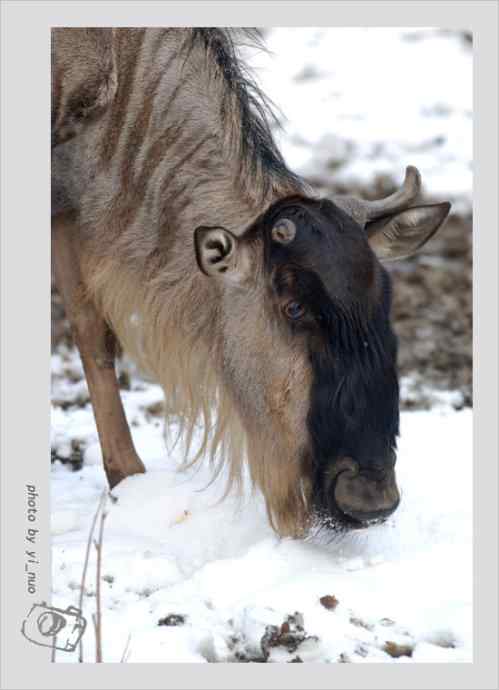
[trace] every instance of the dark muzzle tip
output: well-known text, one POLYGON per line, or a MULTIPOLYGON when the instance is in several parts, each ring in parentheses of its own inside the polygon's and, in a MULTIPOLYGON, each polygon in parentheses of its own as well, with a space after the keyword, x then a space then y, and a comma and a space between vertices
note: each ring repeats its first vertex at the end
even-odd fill
POLYGON ((401 500, 397 500, 392 506, 372 511, 366 511, 352 510, 344 506, 339 509, 348 517, 362 524, 369 523, 378 523, 384 520, 394 513, 398 506, 401 500))
POLYGON ((335 482, 333 495, 335 505, 346 517, 361 523, 383 520, 396 510, 400 502, 400 495, 396 482, 393 469, 386 476, 383 481, 377 481, 361 473, 353 474, 349 472, 340 473, 335 482))

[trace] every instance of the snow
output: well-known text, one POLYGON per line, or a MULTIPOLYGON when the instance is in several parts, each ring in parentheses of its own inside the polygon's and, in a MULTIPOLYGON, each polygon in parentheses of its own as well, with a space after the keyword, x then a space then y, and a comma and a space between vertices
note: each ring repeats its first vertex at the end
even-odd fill
MULTIPOLYGON (((135 444, 148 470, 145 475, 130 477, 112 491, 116 501, 108 500, 104 534, 102 588, 104 661, 119 662, 130 636, 128 662, 202 662, 247 660, 290 661, 298 656, 303 661, 395 662, 472 661, 472 482, 471 409, 455 411, 450 394, 431 410, 402 413, 397 471, 403 499, 400 508, 384 525, 307 541, 277 538, 267 523, 262 497, 246 488, 241 499, 232 494, 220 503, 225 477, 211 483, 208 467, 179 473, 180 449, 165 449, 162 418, 147 410, 157 411, 161 396, 160 388, 134 377, 131 390, 122 393, 135 444), (303 617, 303 631, 295 636, 295 644, 267 646, 264 639, 297 612, 303 617), (175 626, 157 624, 170 613, 185 616, 185 623, 175 626), (384 650, 387 641, 413 655, 394 658, 384 650), (334 610, 326 610, 318 600, 325 595, 334 595, 339 603, 334 610)), ((83 407, 52 408, 52 447, 57 457, 77 439, 84 448, 82 469, 76 472, 58 459, 52 464, 53 606, 78 605, 85 548, 92 519, 106 483, 91 409, 88 401, 83 407)), ((68 380, 67 371, 78 371, 76 352, 62 350, 65 366, 60 365, 61 354, 54 356, 53 393, 58 400, 59 388, 79 394, 81 382, 68 380)), ((95 608, 95 552, 91 554, 82 614, 90 621, 95 608)), ((95 657, 92 624, 84 636, 84 659, 91 662, 95 657)), ((58 652, 57 662, 77 661, 77 653, 58 652)))
POLYGON ((460 33, 430 28, 280 28, 269 31, 265 38, 269 53, 246 51, 258 82, 284 116, 284 131, 276 133, 282 152, 292 169, 326 185, 342 184, 351 189, 371 187, 377 176, 386 176, 398 184, 402 181, 406 165, 416 165, 422 174, 425 193, 431 198, 453 201, 453 212, 471 212, 472 166, 472 49, 460 33))
MULTIPOLYGON (((128 662, 292 661, 353 662, 472 662, 472 414, 456 391, 428 393, 432 409, 402 413, 397 472, 403 500, 397 512, 383 525, 306 541, 278 538, 269 526, 261 496, 246 487, 241 498, 231 494, 221 503, 224 475, 211 484, 207 466, 179 473, 180 448, 165 449, 160 387, 132 375, 131 389, 121 393, 136 446, 148 473, 129 478, 112 491, 115 500, 107 500, 103 547, 102 626, 104 662, 120 662, 129 639, 128 662), (182 625, 157 625, 171 613, 185 617, 182 625), (337 597, 337 607, 328 610, 318 601, 325 595, 337 597)), ((471 210, 472 72, 470 48, 458 34, 435 29, 310 29, 273 29, 265 35, 271 54, 250 57, 261 85, 288 118, 278 140, 289 166, 326 186, 338 183, 362 189, 371 186, 376 176, 385 175, 399 182, 408 163, 420 167, 428 196, 453 201, 455 211, 471 210)), ((106 484, 98 439, 79 358, 74 351, 61 348, 52 358, 52 530, 53 606, 78 605, 85 550, 91 522, 106 484), (74 472, 68 458, 78 458, 82 469, 74 472)), ((95 552, 93 548, 83 599, 83 614, 89 622, 84 637, 84 661, 96 660, 92 616, 96 609, 95 552)), ((58 652, 57 662, 76 662, 78 653, 58 652)), ((402 395, 410 399, 414 382, 402 380, 402 395)))

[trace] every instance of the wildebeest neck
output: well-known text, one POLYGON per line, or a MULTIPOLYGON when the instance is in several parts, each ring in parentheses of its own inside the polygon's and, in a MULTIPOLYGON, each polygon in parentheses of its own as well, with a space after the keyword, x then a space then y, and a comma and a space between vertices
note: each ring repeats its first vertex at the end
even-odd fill
POLYGON ((118 90, 101 132, 100 150, 102 173, 98 184, 104 183, 109 195, 120 195, 113 201, 126 209, 126 222, 149 226, 159 235, 171 237, 185 226, 192 230, 199 224, 218 224, 238 233, 277 198, 303 190, 304 185, 286 166, 274 142, 270 128, 272 114, 258 88, 246 75, 236 50, 237 33, 229 30, 215 29, 178 30, 169 29, 117 30, 115 40, 118 75, 118 90))

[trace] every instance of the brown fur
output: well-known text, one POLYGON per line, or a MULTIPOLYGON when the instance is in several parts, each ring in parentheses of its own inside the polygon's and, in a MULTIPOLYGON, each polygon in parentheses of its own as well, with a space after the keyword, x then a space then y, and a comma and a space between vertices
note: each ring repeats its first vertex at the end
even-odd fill
MULTIPOLYGON (((84 170, 85 185, 70 191, 77 199, 82 275, 87 297, 96 305, 127 352, 162 385, 165 392, 167 422, 178 418, 185 441, 186 463, 196 461, 207 453, 216 473, 229 460, 229 487, 240 482, 243 460, 247 456, 252 480, 265 495, 271 522, 282 535, 303 532, 307 512, 302 483, 303 468, 289 460, 297 456, 296 439, 306 433, 303 422, 310 375, 303 355, 271 328, 259 311, 263 303, 263 277, 254 271, 250 291, 237 300, 216 281, 208 280, 196 267, 192 231, 201 223, 220 223, 239 235, 275 199, 303 190, 289 179, 273 176, 241 150, 237 100, 234 94, 227 96, 222 74, 202 45, 191 43, 188 30, 115 30, 112 48, 116 63, 118 87, 114 100, 97 123, 90 123, 81 136, 65 146, 72 147, 70 177, 77 178, 79 170, 84 170), (263 352, 279 353, 278 366, 262 367, 260 381, 245 379, 249 358, 260 358, 263 352), (240 324, 244 321, 259 338, 246 343, 240 324), (194 448, 193 433, 199 425, 203 430, 201 444, 194 448), (221 122, 219 105, 223 97, 228 120, 221 122), (268 427, 268 408, 276 420, 271 433, 268 427), (293 407, 290 397, 300 383, 299 397, 293 407), (261 184, 264 175, 269 176, 268 185, 261 184), (246 400, 254 401, 248 410, 246 400)), ((261 245, 254 245, 254 267, 262 264, 261 245)))

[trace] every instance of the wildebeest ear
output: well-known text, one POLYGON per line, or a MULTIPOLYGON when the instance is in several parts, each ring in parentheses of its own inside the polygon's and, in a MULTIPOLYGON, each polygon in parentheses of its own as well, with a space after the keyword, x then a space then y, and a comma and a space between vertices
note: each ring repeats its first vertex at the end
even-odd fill
POLYGON ((241 282, 248 273, 248 261, 247 252, 238 238, 224 227, 199 226, 195 231, 195 247, 197 263, 201 271, 206 275, 212 277, 222 277, 233 282, 241 282))
POLYGON ((451 207, 450 203, 444 202, 439 204, 416 206, 375 221, 366 224, 365 228, 368 235, 368 240, 371 247, 380 260, 388 261, 401 259, 410 256, 423 246, 438 230, 448 215, 451 207))

